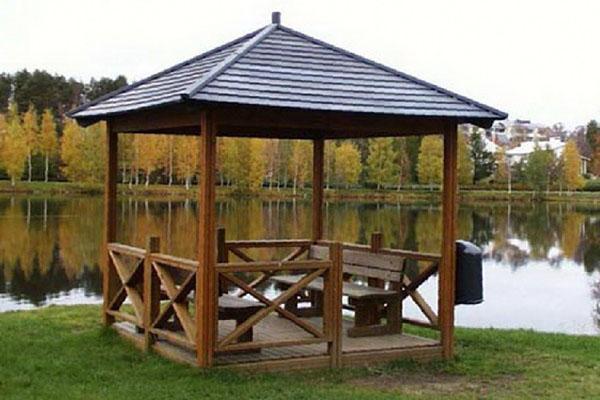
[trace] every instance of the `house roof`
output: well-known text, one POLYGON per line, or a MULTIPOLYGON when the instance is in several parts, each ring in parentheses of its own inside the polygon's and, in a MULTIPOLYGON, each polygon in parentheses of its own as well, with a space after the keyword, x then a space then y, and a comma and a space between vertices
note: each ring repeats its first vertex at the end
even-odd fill
POLYGON ((548 141, 529 141, 523 142, 518 146, 505 152, 507 156, 521 156, 530 154, 538 148, 544 150, 551 150, 560 155, 565 144, 565 143, 552 138, 548 141))
POLYGON ((464 121, 505 119, 506 113, 308 36, 281 25, 277 16, 270 25, 125 87, 83 105, 71 111, 69 115, 77 119, 98 119, 139 110, 187 102, 231 103, 237 104, 333 111, 458 118, 464 121))

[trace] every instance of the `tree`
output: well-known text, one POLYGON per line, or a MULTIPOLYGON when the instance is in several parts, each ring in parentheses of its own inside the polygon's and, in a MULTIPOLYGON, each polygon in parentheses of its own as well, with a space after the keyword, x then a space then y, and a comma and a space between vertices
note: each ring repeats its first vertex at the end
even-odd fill
POLYGON ((324 169, 326 189, 330 189, 331 181, 335 174, 335 153, 337 146, 335 141, 329 140, 325 141, 324 148, 324 169))
POLYGON ((198 170, 199 154, 199 147, 198 138, 191 136, 184 136, 180 137, 177 137, 175 144, 175 157, 174 161, 176 174, 184 179, 186 190, 190 189, 193 177, 197 174, 198 170))
POLYGON ((569 192, 581 188, 584 184, 584 180, 581 174, 580 164, 581 162, 579 153, 576 144, 573 140, 569 140, 566 144, 561 156, 563 168, 562 173, 562 180, 569 192))
POLYGON ((585 134, 587 142, 591 150, 591 169, 593 174, 597 176, 600 175, 600 127, 596 120, 591 120, 587 125, 585 134))
POLYGON ((399 191, 404 184, 410 180, 411 170, 410 159, 408 153, 408 147, 406 138, 397 138, 396 141, 396 154, 397 176, 397 190, 399 191))
POLYGON ((226 137, 218 138, 218 159, 219 169, 221 176, 222 184, 224 183, 231 184, 236 172, 236 168, 239 160, 237 156, 237 148, 236 141, 240 139, 226 137))
POLYGON ((527 158, 527 160, 524 171, 525 177, 530 187, 537 193, 539 193, 548 188, 549 182, 549 171, 551 167, 551 163, 553 158, 553 153, 551 150, 547 150, 537 147, 527 158))
POLYGON ((289 171, 290 171, 293 184, 293 194, 295 195, 298 187, 303 188, 306 181, 310 175, 312 162, 312 145, 310 141, 304 140, 297 140, 290 142, 292 143, 291 152, 291 156, 289 162, 289 171))
POLYGON ((360 153, 358 148, 353 142, 345 141, 336 148, 335 155, 335 165, 336 177, 340 184, 344 184, 347 189, 351 185, 355 185, 358 181, 362 169, 360 153))
POLYGON ((17 180, 20 180, 28 153, 27 141, 19 118, 12 118, 7 128, 6 134, 3 140, 1 158, 5 169, 8 175, 11 179, 11 185, 15 186, 17 180))
POLYGON ((393 183, 394 182, 397 169, 396 159, 397 155, 394 146, 393 138, 389 137, 370 139, 368 143, 367 172, 369 182, 377 184, 377 190, 380 190, 382 186, 393 183))
MULTIPOLYGON (((4 154, 3 153, 3 146, 5 139, 7 135, 8 125, 7 120, 4 114, 0 113, 0 155, 4 154)), ((2 159, 0 156, 0 169, 4 167, 4 164, 2 159)))
POLYGON ((485 149, 485 144, 481 135, 478 129, 474 129, 470 135, 471 155, 474 165, 473 184, 492 175, 494 171, 495 161, 493 154, 485 149))
POLYGON ((442 180, 443 160, 443 142, 441 137, 437 135, 428 135, 423 138, 418 155, 418 163, 417 167, 419 184, 429 185, 432 190, 434 184, 441 184, 442 180))
POLYGON ((466 135, 459 133, 458 138, 458 158, 457 162, 458 176, 458 180, 460 185, 467 185, 473 182, 474 169, 474 165, 473 161, 471 157, 471 153, 468 141, 466 135))
POLYGON ((83 179, 81 168, 83 161, 83 139, 82 128, 80 128, 74 120, 68 119, 64 127, 63 134, 61 140, 61 156, 63 163, 61 170, 64 176, 70 181, 77 181, 83 179))
POLYGON ((38 141, 39 132, 38 119, 36 111, 33 105, 30 103, 28 110, 23 116, 23 127, 24 135, 26 142, 28 150, 27 160, 28 164, 28 182, 32 182, 32 160, 33 154, 37 151, 39 142, 38 141))
POLYGON ((496 167, 494 173, 494 181, 504 183, 502 182, 507 182, 510 173, 509 168, 505 154, 505 149, 500 149, 496 154, 496 167))
POLYGON ((46 109, 43 114, 40 135, 38 139, 38 147, 45 159, 44 176, 44 181, 48 183, 49 167, 49 160, 56 152, 58 148, 58 141, 55 123, 54 122, 54 117, 50 109, 46 109))
POLYGON ((137 135, 134 139, 134 145, 136 148, 136 154, 137 156, 135 160, 137 169, 145 172, 145 186, 149 186, 151 174, 161 166, 162 150, 161 142, 162 140, 161 135, 137 135))

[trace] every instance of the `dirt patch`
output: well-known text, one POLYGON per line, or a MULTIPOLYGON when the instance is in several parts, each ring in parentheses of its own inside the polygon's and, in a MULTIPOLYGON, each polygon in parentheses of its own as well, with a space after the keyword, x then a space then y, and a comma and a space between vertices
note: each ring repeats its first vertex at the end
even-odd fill
POLYGON ((481 380, 455 375, 440 373, 415 372, 403 373, 383 374, 354 379, 348 383, 359 387, 363 387, 385 392, 394 391, 415 394, 427 394, 448 395, 460 393, 472 393, 481 396, 485 396, 492 387, 500 389, 509 385, 517 379, 516 377, 503 377, 491 380, 481 380))

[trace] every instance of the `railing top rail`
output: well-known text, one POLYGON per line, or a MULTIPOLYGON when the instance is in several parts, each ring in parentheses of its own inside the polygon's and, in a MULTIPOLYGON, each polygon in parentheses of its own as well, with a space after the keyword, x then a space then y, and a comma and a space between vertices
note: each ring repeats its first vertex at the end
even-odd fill
POLYGON ((216 267, 217 272, 223 273, 234 272, 263 272, 267 271, 308 270, 326 269, 332 267, 332 262, 329 260, 304 260, 300 261, 260 261, 252 262, 230 263, 218 263, 216 267))
MULTIPOLYGON (((419 252, 406 250, 387 248, 380 248, 374 253, 389 255, 400 256, 421 261, 429 261, 438 262, 441 260, 441 256, 437 254, 419 252)), ((365 245, 350 243, 342 243, 343 250, 351 250, 369 252, 373 252, 372 249, 369 245, 365 245)), ((329 240, 320 240, 314 243, 318 245, 329 245, 336 242, 329 240)))
POLYGON ((157 261, 163 264, 183 269, 192 270, 197 270, 199 264, 197 260, 189 259, 170 255, 161 253, 153 253, 149 256, 152 261, 157 261))
POLYGON ((280 247, 287 247, 308 246, 314 243, 308 239, 276 239, 274 240, 240 240, 226 241, 225 244, 227 247, 248 248, 257 248, 280 247))
POLYGON ((132 246, 119 243, 113 243, 108 244, 107 246, 110 251, 117 252, 123 254, 140 258, 144 258, 146 255, 146 251, 145 249, 132 246))

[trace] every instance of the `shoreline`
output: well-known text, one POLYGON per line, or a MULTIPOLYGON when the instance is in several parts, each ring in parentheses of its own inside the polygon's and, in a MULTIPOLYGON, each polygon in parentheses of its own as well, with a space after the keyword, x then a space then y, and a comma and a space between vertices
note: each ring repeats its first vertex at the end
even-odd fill
MULTIPOLYGON (((533 191, 515 190, 510 193, 504 191, 482 188, 459 189, 459 202, 471 204, 488 201, 529 203, 536 202, 561 202, 600 203, 600 192, 580 191, 569 193, 552 192, 536 195, 533 191)), ((326 199, 336 201, 363 201, 389 203, 440 203, 442 194, 436 188, 432 191, 422 188, 415 188, 398 190, 380 190, 364 188, 354 189, 326 189, 324 193, 326 199)), ((96 196, 103 194, 103 184, 89 184, 65 182, 20 182, 14 187, 7 181, 0 181, 0 194, 11 195, 73 195, 96 196)), ((155 184, 147 186, 139 185, 131 188, 126 184, 119 184, 117 189, 120 196, 139 197, 153 197, 157 196, 184 199, 195 199, 197 195, 197 186, 193 186, 188 190, 181 186, 172 186, 155 184)), ((267 200, 277 200, 310 199, 312 195, 310 188, 299 189, 295 195, 291 188, 274 189, 262 188, 254 192, 244 193, 237 192, 233 188, 217 186, 217 196, 221 198, 259 198, 267 200)))

